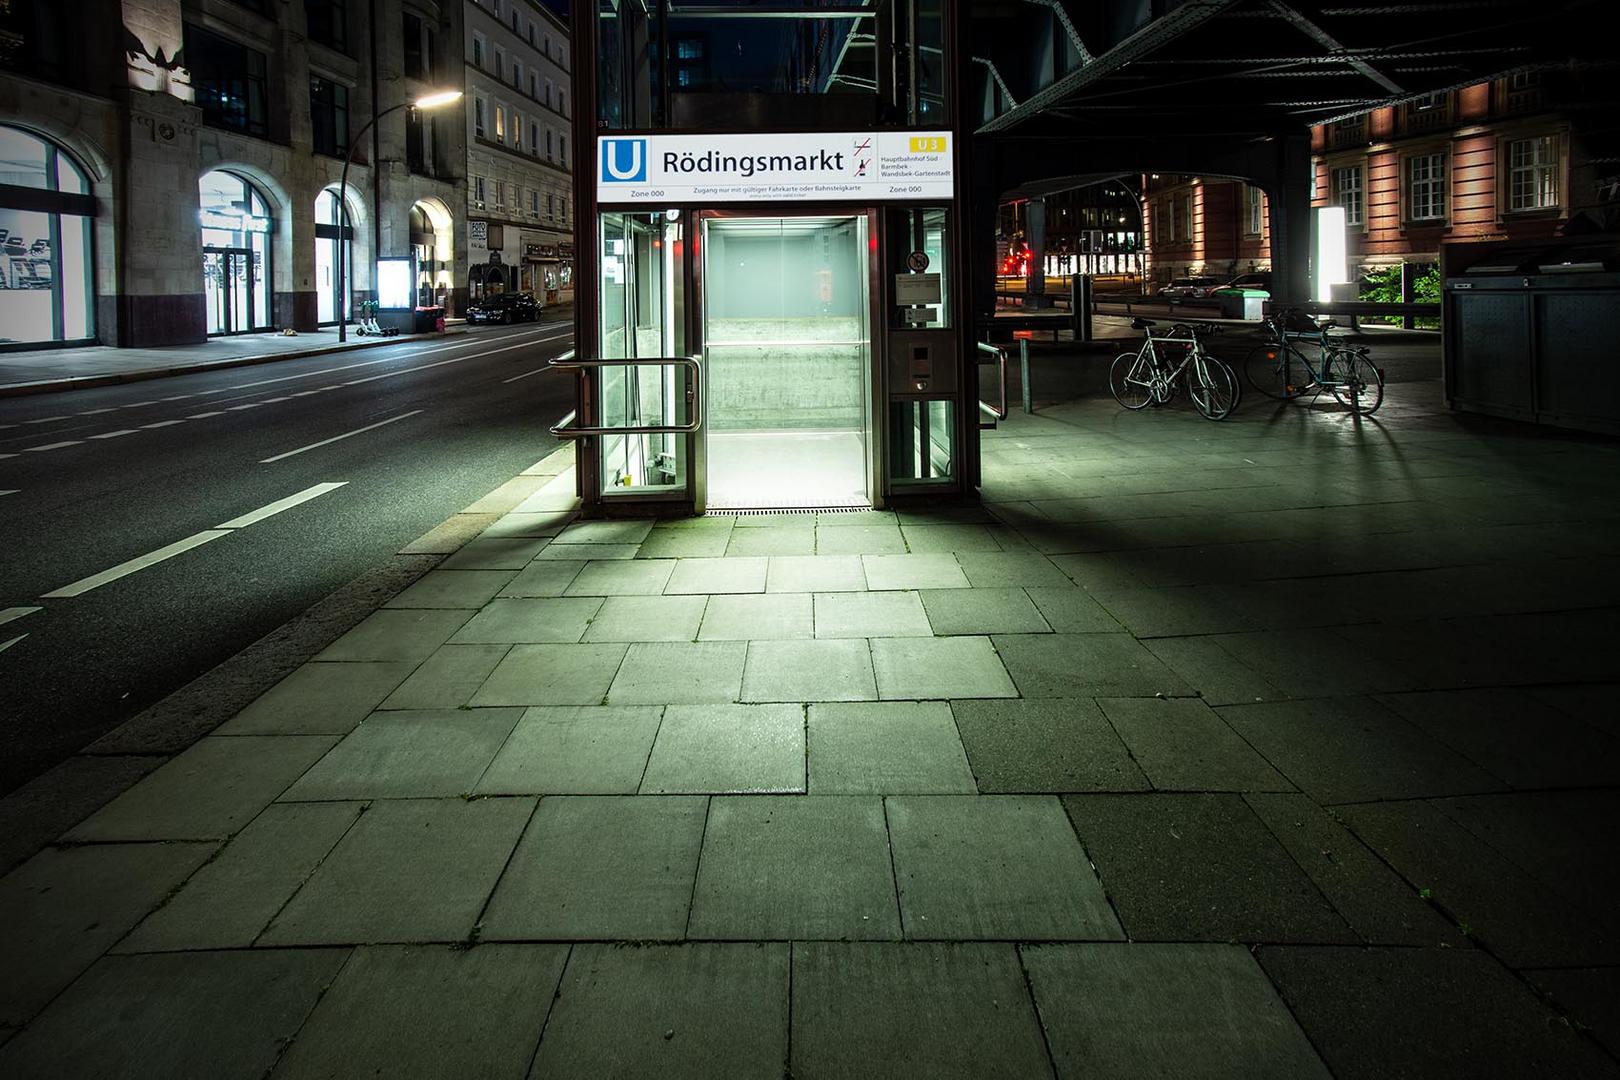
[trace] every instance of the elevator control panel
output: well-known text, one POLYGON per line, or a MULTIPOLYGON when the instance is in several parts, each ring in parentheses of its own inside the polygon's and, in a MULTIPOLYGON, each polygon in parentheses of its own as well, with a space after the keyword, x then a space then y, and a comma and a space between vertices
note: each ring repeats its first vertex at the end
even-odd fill
POLYGON ((889 372, 889 393, 892 398, 934 398, 955 393, 958 387, 959 362, 957 333, 952 330, 932 329, 922 330, 891 331, 888 336, 889 372))

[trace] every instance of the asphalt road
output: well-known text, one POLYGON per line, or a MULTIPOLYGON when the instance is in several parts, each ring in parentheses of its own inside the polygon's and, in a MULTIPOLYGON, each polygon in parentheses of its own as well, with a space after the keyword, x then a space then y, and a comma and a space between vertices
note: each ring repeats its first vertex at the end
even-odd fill
POLYGON ((546 429, 572 406, 572 381, 545 369, 546 360, 572 345, 571 323, 477 330, 432 344, 412 343, 96 389, 0 400, 0 794, 11 790, 274 629, 546 455, 558 444, 546 429), (99 585, 96 575, 230 523, 241 525, 168 559, 99 585), (308 499, 265 518, 252 513, 302 492, 308 499))

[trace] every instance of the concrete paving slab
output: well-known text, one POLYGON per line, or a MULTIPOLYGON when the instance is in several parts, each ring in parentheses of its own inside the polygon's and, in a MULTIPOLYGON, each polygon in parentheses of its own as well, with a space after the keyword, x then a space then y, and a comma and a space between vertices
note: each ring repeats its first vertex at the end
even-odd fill
POLYGON ((1289 696, 1222 648, 1209 636, 1153 638, 1143 642, 1149 650, 1198 693, 1207 704, 1215 706, 1282 700, 1289 696))
POLYGON ((466 941, 535 806, 535 798, 377 801, 360 819, 259 938, 260 945, 347 944, 466 941))
POLYGON ((764 593, 769 560, 764 557, 728 557, 724 558, 683 558, 678 561, 664 589, 666 594, 709 594, 764 593))
POLYGON ((747 661, 741 691, 741 700, 758 702, 850 701, 873 700, 878 696, 868 644, 865 639, 827 639, 823 640, 767 640, 750 642, 747 647, 747 661))
POLYGON ((458 708, 467 704, 511 648, 508 644, 477 644, 473 645, 444 645, 426 660, 377 707, 384 709, 413 709, 458 708))
POLYGON ((739 700, 747 646, 741 642, 652 642, 632 644, 607 695, 607 704, 668 704, 729 703, 739 700))
POLYGON ((598 597, 573 597, 493 600, 467 622, 450 640, 450 644, 514 644, 575 643, 580 641, 603 602, 598 597))
POLYGON ((841 591, 864 591, 867 587, 860 556, 773 555, 769 560, 766 591, 772 593, 807 593, 841 591))
POLYGON ((1026 945, 1020 952, 1060 1079, 1115 1076, 1171 1076, 1189 1078, 1245 1077, 1296 1080, 1312 1077, 1327 1080, 1330 1074, 1254 959, 1241 946, 1216 944, 1026 945))
POLYGON ((1139 642, 1124 634, 1099 633, 1091 634, 996 635, 991 638, 1021 696, 1029 698, 1136 697, 1187 692, 1186 685, 1139 642))
POLYGON ((1552 706, 1565 714, 1584 721, 1613 736, 1620 737, 1620 708, 1615 707, 1620 700, 1620 685, 1596 683, 1537 687, 1529 691, 1535 698, 1552 706))
POLYGON ((1620 782, 1620 739, 1556 709, 1517 689, 1473 689, 1422 692, 1378 696, 1378 701, 1496 777, 1517 788, 1613 786, 1620 782))
POLYGON ((737 595, 714 595, 709 598, 698 636, 700 640, 750 640, 807 639, 813 636, 813 594, 803 593, 737 595))
POLYGON ((1275 685, 1286 686, 1295 697, 1347 696, 1414 689, 1419 685, 1412 676, 1367 651, 1357 648, 1331 628, 1305 628, 1218 635, 1214 640, 1240 662, 1252 668, 1275 685))
POLYGON ((586 632, 584 640, 594 642, 615 642, 692 641, 697 637, 707 598, 699 595, 677 596, 619 596, 606 598, 586 632))
POLYGON ((519 708, 463 709, 394 711, 376 713, 342 740, 281 795, 280 801, 350 800, 453 797, 470 793, 524 712, 519 708))
POLYGON ((796 704, 671 706, 666 709, 640 788, 642 794, 694 793, 788 793, 805 791, 804 708, 796 704))
POLYGON ((957 560, 972 586, 976 588, 1021 587, 1051 587, 1074 588, 1070 578, 1045 556, 1032 550, 998 552, 978 551, 957 553, 957 560))
POLYGON ((720 528, 685 528, 656 525, 640 545, 637 558, 684 558, 717 557, 725 555, 732 531, 730 525, 720 528))
POLYGON ((931 521, 910 522, 902 519, 901 531, 906 544, 906 550, 912 553, 993 552, 1003 550, 994 533, 985 524, 969 522, 948 523, 931 521))
POLYGON ((517 575, 517 570, 452 570, 440 569, 431 571, 390 600, 384 607, 392 609, 478 609, 502 591, 517 575))
POLYGON ((1179 791, 1292 791, 1295 787, 1240 737, 1202 700, 1194 698, 1100 698, 1097 702, 1131 752, 1133 758, 1157 789, 1179 791))
MULTIPOLYGON (((1027 588, 1026 592, 1052 630, 1059 633, 1120 633, 1125 629, 1114 617, 1085 590, 1071 585, 1061 586, 1035 586, 1027 588)), ((1026 632, 1010 630, 1001 632, 1026 632)))
POLYGON ((988 638, 977 636, 926 638, 885 638, 872 641, 872 659, 877 678, 878 696, 886 700, 1017 697, 1017 690, 988 638))
POLYGON ((806 521, 793 524, 761 525, 739 519, 739 526, 730 533, 724 555, 731 557, 754 556, 809 556, 815 554, 815 530, 812 522, 806 521))
POLYGON ((1008 944, 842 943, 806 942, 793 945, 793 1020, 791 1074, 797 1080, 865 1080, 876 1077, 928 1077, 932 1080, 1025 1080, 1052 1075, 1040 1028, 1014 948, 1008 944))
POLYGON ((697 796, 575 796, 544 798, 500 880, 480 923, 482 940, 518 939, 587 940, 675 940, 684 937, 704 833, 708 799, 697 796))
POLYGON ((216 730, 217 735, 308 734, 342 734, 348 732, 409 676, 416 666, 410 662, 305 663, 216 730))
POLYGON ((517 571, 523 569, 550 543, 550 539, 523 537, 480 537, 470 541, 439 565, 442 571, 481 571, 504 570, 517 571))
POLYGON ((565 511, 541 512, 513 512, 506 514, 480 534, 481 538, 492 539, 496 538, 543 537, 555 537, 574 517, 573 513, 565 511))
POLYGON ((914 592, 859 592, 855 593, 825 593, 815 595, 815 637, 822 638, 932 637, 934 632, 918 594, 914 592))
POLYGON ((1490 957, 1477 950, 1265 946, 1255 955, 1334 1074, 1347 1080, 1418 1076, 1439 1080, 1499 1076, 1614 1077, 1618 1071, 1613 1060, 1563 1022, 1525 986, 1490 957))
POLYGON ((117 1077, 121 1080, 171 1080, 176 1077, 207 1077, 211 1080, 255 1080, 266 1075, 345 962, 347 949, 205 952, 106 957, 68 990, 34 1025, 0 1049, 0 1074, 18 1077, 117 1077))
MULTIPOLYGON (((212 842, 98 845, 43 851, 0 880, 0 956, 5 958, 6 977, 0 980, 0 1024, 20 1028, 183 882, 218 849, 212 842)), ((28 1071, 6 1071, 3 1075, 28 1076, 28 1071)))
POLYGON ((1244 796, 1247 803, 1355 932, 1370 945, 1392 945, 1468 947, 1469 942, 1407 883, 1371 852, 1356 837, 1303 794, 1255 793, 1244 796))
POLYGON ((885 800, 905 935, 909 939, 998 940, 1122 940, 1123 933, 1057 799, 1046 796, 898 796, 885 800))
POLYGON ((1230 706, 1217 710, 1224 720, 1289 779, 1322 804, 1497 791, 1505 786, 1463 757, 1369 698, 1340 698, 1230 706))
POLYGON ((274 800, 338 741, 336 736, 241 736, 204 738, 69 832, 66 838, 77 842, 148 840, 221 839, 234 834, 274 800))
POLYGON ((1620 968, 1609 967, 1522 972, 1532 984, 1549 997, 1551 1004, 1575 1023, 1583 1027, 1614 1056, 1620 1057, 1620 968))
POLYGON ((714 797, 709 810, 688 932, 692 938, 730 940, 899 939, 900 929, 883 808, 877 797, 714 797))
POLYGON ((639 545, 631 543, 621 544, 595 543, 566 543, 559 537, 536 555, 536 561, 619 561, 635 559, 639 553, 639 545))
POLYGON ((445 1077, 520 1077, 528 1066, 567 957, 566 945, 483 944, 469 950, 434 946, 376 946, 357 949, 291 1044, 273 1075, 273 1080, 335 1080, 364 1076, 428 1080, 445 1077))
POLYGON ((639 519, 613 519, 578 521, 566 527, 558 537, 558 542, 580 544, 639 544, 648 537, 655 523, 653 518, 639 519))
POLYGON ((811 795, 862 794, 972 794, 977 790, 949 705, 944 702, 813 703, 808 709, 808 790, 811 795))
POLYGON ((617 1080, 646 1076, 670 1080, 710 1080, 717 1077, 778 1077, 788 1053, 788 945, 748 943, 651 946, 575 945, 529 1076, 536 1080, 587 1077, 617 1080))
POLYGON ((954 589, 927 590, 919 594, 934 633, 942 636, 959 635, 985 635, 997 633, 1044 633, 1052 630, 1023 589, 1015 588, 975 588, 970 590, 954 589))
POLYGON ((1354 833, 1417 889, 1425 892, 1441 913, 1513 967, 1556 967, 1620 963, 1620 942, 1608 928, 1595 924, 1581 908, 1541 883, 1427 801, 1404 801, 1341 807, 1338 812, 1354 833))
POLYGON ((317 655, 314 659, 324 661, 400 661, 420 663, 446 642, 473 614, 466 610, 402 610, 382 609, 373 613, 317 655))
POLYGON ((1137 941, 1354 942, 1359 940, 1240 796, 1231 794, 1066 795, 1064 805, 1128 934, 1137 941))
POLYGON ((865 555, 861 557, 868 589, 877 590, 914 590, 956 588, 966 588, 970 584, 955 556, 948 553, 919 553, 921 554, 865 555))
POLYGON ((271 805, 190 878, 181 889, 118 944, 115 952, 148 952, 249 947, 285 903, 306 880, 363 812, 360 803, 332 803, 271 805))
POLYGON ((565 592, 569 596, 600 596, 655 595, 662 593, 676 564, 676 560, 649 560, 631 559, 614 561, 595 561, 587 563, 565 592))
POLYGON ((629 707, 589 706, 529 708, 476 786, 479 794, 633 794, 640 784, 663 711, 662 706, 629 707))
POLYGON ((904 554, 908 549, 899 527, 893 524, 823 524, 817 526, 815 554, 827 555, 904 554))
POLYGON ((587 645, 514 645, 468 703, 475 707, 513 705, 594 705, 602 703, 629 647, 622 644, 591 644, 587 645))
POLYGON ((505 585, 499 595, 518 598, 562 596, 586 564, 583 560, 537 559, 505 585))
POLYGON ((1019 793, 1147 790, 1151 785, 1099 708, 1091 699, 1048 700, 958 700, 951 703, 959 732, 981 793, 1019 793))

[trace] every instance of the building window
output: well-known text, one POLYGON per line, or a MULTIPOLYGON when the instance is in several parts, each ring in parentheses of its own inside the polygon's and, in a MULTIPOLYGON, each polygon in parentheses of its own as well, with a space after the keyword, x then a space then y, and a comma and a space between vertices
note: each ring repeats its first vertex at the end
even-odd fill
POLYGON ((486 197, 486 179, 482 176, 475 176, 472 178, 471 191, 473 200, 476 207, 481 208, 485 205, 486 197))
POLYGON ((539 212, 539 193, 537 189, 530 189, 530 213, 538 218, 539 212))
POLYGON ((486 136, 487 124, 487 102, 482 96, 475 96, 474 103, 474 132, 476 137, 482 138, 486 136))
POLYGON ((412 172, 421 175, 434 175, 432 150, 434 142, 434 119, 415 108, 407 110, 407 165, 412 172))
POLYGON ((497 104, 494 111, 494 132, 496 141, 504 144, 506 136, 505 115, 505 111, 504 106, 497 104))
POLYGON ((528 91, 531 98, 539 99, 539 78, 536 72, 531 70, 529 80, 529 86, 528 91))
POLYGON ((1406 106, 1406 128, 1411 131, 1428 130, 1443 127, 1448 121, 1449 94, 1436 93, 1421 96, 1408 102, 1406 106))
POLYGON ((531 154, 538 155, 539 149, 539 131, 537 123, 531 121, 530 126, 530 137, 529 146, 531 154))
POLYGON ((566 167, 567 163, 567 136, 559 134, 558 139, 558 159, 560 164, 566 167))
POLYGON ((264 198, 247 181, 233 173, 217 170, 206 174, 199 183, 199 214, 202 244, 206 331, 210 336, 264 330, 271 326, 270 239, 275 227, 264 198))
POLYGON ((53 144, 22 130, 0 125, 0 178, 5 181, 0 187, 0 351, 42 342, 87 341, 94 337, 92 229, 96 205, 83 172, 53 144))
POLYGON ((497 45, 493 51, 493 63, 494 61, 493 73, 498 81, 504 81, 506 76, 506 58, 504 49, 497 45))
POLYGON ((1559 206, 1558 187, 1558 155, 1557 142, 1552 135, 1510 141, 1508 145, 1510 209, 1514 211, 1550 209, 1559 206))
POLYGON ((191 73, 196 100, 207 123, 261 137, 268 134, 266 59, 264 54, 188 23, 185 27, 185 58, 191 73))
POLYGON ((545 96, 543 99, 548 108, 555 108, 554 83, 548 78, 545 83, 545 96))
POLYGON ((474 66, 481 69, 485 67, 485 60, 487 52, 487 43, 481 34, 475 33, 472 40, 472 61, 474 66))
POLYGON ((549 221, 555 218, 555 193, 548 192, 547 197, 547 203, 546 216, 549 221))
POLYGON ((546 145, 546 157, 548 161, 553 159, 554 154, 553 143, 553 133, 549 128, 546 132, 546 137, 545 141, 546 145))
POLYGON ((349 138, 348 125, 348 89, 340 83, 313 75, 310 80, 310 110, 314 151, 330 156, 342 156, 347 152, 349 138))
POLYGON ((1258 186, 1246 185, 1246 235, 1259 237, 1263 232, 1264 207, 1263 200, 1263 192, 1258 186))
POLYGON ((558 94, 558 111, 565 116, 567 115, 567 102, 565 89, 559 89, 558 94))
POLYGON ((1177 235, 1178 239, 1188 241, 1193 240, 1194 218, 1193 208, 1194 203, 1192 194, 1188 193, 1179 197, 1179 227, 1177 235))
POLYGON ((514 59, 512 67, 512 85, 521 91, 523 86, 523 67, 520 61, 514 59))
POLYGON ((344 318, 352 318, 354 290, 352 238, 354 234, 354 216, 346 200, 340 203, 336 187, 323 191, 317 198, 316 215, 317 322, 322 325, 337 322, 340 303, 344 318), (339 262, 342 266, 342 289, 339 288, 339 262))
POLYGON ((512 122, 511 126, 512 130, 513 144, 516 149, 522 149, 523 124, 522 115, 514 110, 512 117, 512 122))
POLYGON ((424 47, 424 25, 420 17, 409 12, 404 12, 403 19, 404 72, 407 77, 425 79, 429 77, 429 68, 426 62, 426 51, 424 47))
POLYGON ((1333 205, 1343 208, 1345 212, 1346 224, 1352 226, 1362 225, 1363 213, 1363 197, 1362 168, 1358 165, 1333 170, 1333 205))
POLYGON ((346 0, 305 0, 307 34, 310 39, 340 51, 347 51, 347 19, 346 0))
POLYGON ((1432 221, 1445 219, 1446 185, 1444 154, 1414 155, 1406 160, 1407 216, 1410 221, 1432 221))

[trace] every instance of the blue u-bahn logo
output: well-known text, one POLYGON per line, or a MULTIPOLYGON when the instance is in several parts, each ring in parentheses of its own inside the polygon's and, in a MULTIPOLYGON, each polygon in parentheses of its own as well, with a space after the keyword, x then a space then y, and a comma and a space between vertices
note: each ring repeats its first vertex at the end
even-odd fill
POLYGON ((602 182, 645 182, 647 169, 647 140, 632 138, 607 138, 602 140, 601 178, 602 182))

